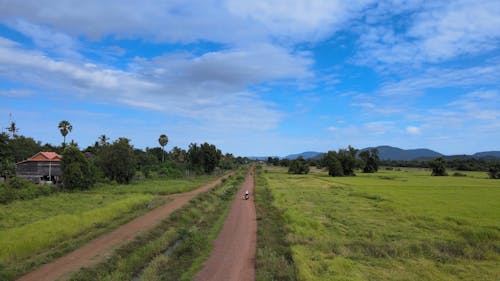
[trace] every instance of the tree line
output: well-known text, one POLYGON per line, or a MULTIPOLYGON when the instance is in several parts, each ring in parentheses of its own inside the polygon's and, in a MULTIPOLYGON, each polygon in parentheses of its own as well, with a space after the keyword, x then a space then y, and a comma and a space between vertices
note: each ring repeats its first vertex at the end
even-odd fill
POLYGON ((122 137, 112 141, 105 135, 101 135, 93 145, 80 149, 74 139, 67 145, 66 136, 74 129, 70 122, 63 120, 57 125, 64 142, 60 145, 56 146, 49 144, 44 144, 31 138, 18 134, 19 128, 12 126, 11 134, 0 133, 0 176, 6 178, 15 177, 15 164, 30 157, 40 151, 51 151, 63 155, 61 166, 63 173, 63 187, 67 189, 88 189, 97 182, 108 182, 113 181, 126 184, 130 182, 135 178, 147 178, 154 175, 165 177, 182 177, 187 175, 210 174, 219 171, 232 169, 247 162, 246 158, 236 157, 228 153, 224 154, 215 145, 206 143, 201 144, 191 143, 187 150, 174 146, 170 151, 166 151, 165 146, 169 143, 167 134, 161 134, 158 139, 158 147, 139 149, 133 146, 130 139, 122 137))
MULTIPOLYGON (((304 159, 300 158, 294 160, 286 159, 281 159, 277 157, 268 157, 267 164, 277 166, 288 167, 288 172, 292 174, 307 174, 310 170, 310 166, 314 166, 321 169, 326 169, 329 175, 334 177, 343 176, 354 176, 357 169, 365 173, 373 173, 378 171, 381 166, 386 166, 389 170, 393 167, 413 167, 431 169, 431 176, 448 176, 447 169, 451 169, 461 171, 486 171, 491 179, 500 179, 500 161, 496 159, 480 159, 470 158, 462 159, 458 158, 454 159, 446 159, 442 157, 424 161, 404 161, 380 160, 378 149, 364 150, 361 151, 349 145, 347 148, 334 151, 329 151, 319 158, 304 159)), ((454 176, 465 175, 455 171, 454 176)))

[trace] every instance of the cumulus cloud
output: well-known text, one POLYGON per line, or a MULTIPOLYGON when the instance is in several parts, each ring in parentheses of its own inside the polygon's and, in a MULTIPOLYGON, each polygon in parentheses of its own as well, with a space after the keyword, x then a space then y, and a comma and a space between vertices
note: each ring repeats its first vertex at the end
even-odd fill
POLYGON ((344 26, 370 4, 374 2, 373 0, 359 0, 347 2, 338 0, 309 1, 305 0, 283 1, 219 1, 215 0, 205 1, 185 1, 145 0, 140 2, 111 0, 103 2, 94 0, 84 1, 46 1, 42 2, 34 0, 16 1, 2 0, 0 4, 0 18, 8 22, 22 17, 28 21, 52 27, 74 35, 83 35, 95 39, 110 35, 119 38, 150 38, 154 40, 173 42, 193 42, 199 40, 204 40, 231 43, 248 43, 256 40, 262 41, 270 37, 285 37, 293 42, 318 39, 330 34, 344 26), (177 26, 182 26, 182 30, 178 30, 177 26))
POLYGON ((260 130, 268 130, 276 127, 283 115, 274 109, 272 104, 261 101, 259 96, 246 90, 248 86, 283 79, 297 79, 310 77, 309 66, 312 61, 304 54, 291 54, 285 49, 269 45, 252 46, 248 49, 237 49, 206 53, 198 56, 190 54, 171 54, 151 59, 138 59, 133 69, 128 71, 114 69, 100 65, 54 60, 37 51, 24 50, 6 43, 0 47, 0 75, 11 80, 54 89, 61 93, 72 93, 110 102, 117 101, 127 105, 178 115, 212 124, 213 128, 236 128, 260 130), (273 57, 273 62, 269 64, 268 57, 273 57))

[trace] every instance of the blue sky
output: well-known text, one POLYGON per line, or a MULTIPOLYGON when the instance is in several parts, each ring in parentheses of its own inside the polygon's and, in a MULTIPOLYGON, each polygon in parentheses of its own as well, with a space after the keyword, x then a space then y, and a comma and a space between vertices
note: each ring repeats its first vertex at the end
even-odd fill
POLYGON ((104 133, 112 139, 127 137, 138 148, 158 146, 157 137, 164 132, 170 137, 168 148, 179 146, 185 148, 192 142, 208 142, 237 155, 285 155, 309 150, 324 151, 352 145, 359 148, 380 145, 391 145, 403 148, 430 148, 446 154, 458 154, 500 149, 500 1, 343 1, 339 0, 309 1, 289 0, 229 1, 48 1, 27 0, 23 1, 0 1, 0 122, 2 129, 8 125, 10 113, 23 135, 54 144, 63 142, 56 125, 63 119, 70 121, 74 128, 67 138, 75 140, 82 148, 92 144, 104 133))

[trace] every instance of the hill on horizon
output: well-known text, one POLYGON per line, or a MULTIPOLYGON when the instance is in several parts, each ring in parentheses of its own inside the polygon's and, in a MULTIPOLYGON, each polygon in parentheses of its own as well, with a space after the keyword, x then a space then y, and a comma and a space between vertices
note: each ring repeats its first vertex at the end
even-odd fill
MULTIPOLYGON (((471 155, 450 155, 448 156, 430 149, 423 148, 413 149, 403 149, 386 145, 374 147, 369 147, 361 149, 360 151, 376 148, 379 150, 379 158, 382 160, 411 161, 414 160, 430 160, 441 156, 452 159, 459 158, 500 158, 500 151, 490 151, 478 152, 471 155)), ((301 156, 305 159, 316 158, 321 158, 324 152, 319 152, 309 151, 304 153, 293 154, 283 157, 291 160, 295 159, 301 156)))
MULTIPOLYGON (((360 151, 376 148, 379 150, 379 158, 382 160, 388 160, 405 161, 420 160, 424 161, 433 159, 441 156, 447 159, 468 158, 500 158, 500 151, 490 151, 478 152, 471 155, 445 155, 430 149, 423 148, 413 149, 403 149, 386 145, 363 148, 360 151)), ((326 152, 308 151, 300 153, 291 154, 284 157, 272 156, 273 158, 277 157, 281 159, 286 159, 293 160, 301 157, 305 159, 320 159, 326 152)), ((268 156, 263 157, 248 157, 249 159, 267 161, 268 156)))
POLYGON ((366 148, 359 150, 361 151, 376 148, 379 150, 379 158, 382 160, 396 160, 409 161, 414 160, 420 158, 436 158, 444 155, 438 152, 428 149, 424 148, 412 149, 407 149, 407 150, 399 148, 386 145, 381 145, 383 146, 371 147, 366 148))

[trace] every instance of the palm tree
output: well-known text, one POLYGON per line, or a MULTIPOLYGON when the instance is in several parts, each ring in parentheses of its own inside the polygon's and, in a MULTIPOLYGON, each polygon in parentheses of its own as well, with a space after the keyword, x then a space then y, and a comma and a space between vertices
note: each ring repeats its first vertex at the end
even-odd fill
POLYGON ((168 138, 165 134, 161 134, 163 135, 160 135, 159 140, 158 138, 159 143, 162 147, 162 162, 164 162, 164 148, 167 144, 168 142, 168 138))
POLYGON ((67 134, 72 131, 72 126, 68 121, 64 120, 59 123, 58 127, 62 136, 64 137, 63 145, 66 146, 65 139, 67 134))
POLYGON ((100 134, 99 139, 101 146, 106 146, 108 143, 109 138, 105 136, 107 135, 104 134, 102 135, 101 136, 100 134))
POLYGON ((8 131, 12 133, 12 138, 14 138, 17 131, 18 133, 19 129, 18 127, 17 129, 15 122, 11 121, 10 125, 7 129, 8 131))

